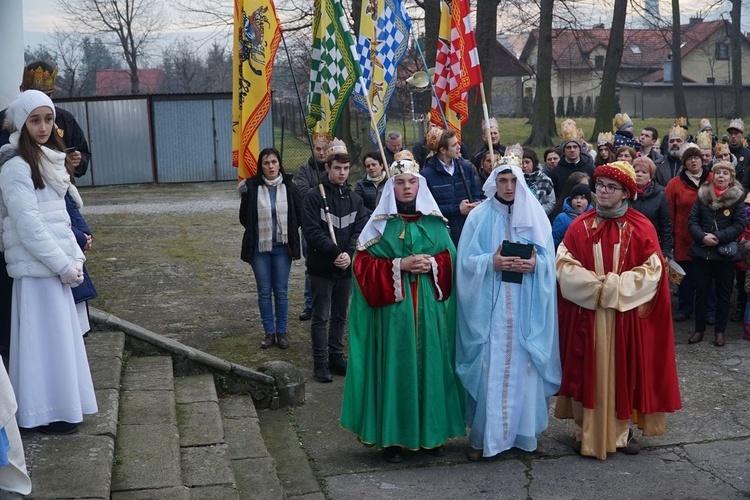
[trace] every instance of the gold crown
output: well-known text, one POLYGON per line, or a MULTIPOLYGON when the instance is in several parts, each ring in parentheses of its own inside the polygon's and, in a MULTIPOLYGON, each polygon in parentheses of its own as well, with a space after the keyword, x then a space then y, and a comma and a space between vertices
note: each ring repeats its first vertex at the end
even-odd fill
POLYGON ((699 148, 703 150, 712 150, 712 137, 711 133, 707 131, 703 131, 698 133, 695 138, 695 141, 699 148))
POLYGON ((614 138, 612 132, 603 132, 598 134, 597 141, 597 146, 601 146, 606 145, 613 146, 614 142, 614 138))
POLYGON ((670 138, 679 137, 683 140, 687 140, 687 130, 679 125, 675 125, 670 128, 670 129, 668 137, 670 138))
POLYGON ((407 150, 394 154, 394 162, 391 164, 389 172, 391 177, 401 174, 409 174, 416 175, 420 171, 418 163, 414 159, 413 154, 407 150))
POLYGON ((345 143, 341 140, 337 138, 333 138, 333 139, 328 145, 326 153, 326 157, 330 156, 337 153, 341 153, 348 154, 348 151, 345 143))
POLYGON ((55 84, 57 76, 58 69, 55 67, 51 72, 44 70, 40 65, 35 68, 25 68, 24 71, 22 84, 26 90, 34 89, 46 93, 50 93, 54 91, 55 84))
POLYGON ((687 128, 688 127, 687 120, 685 117, 679 117, 675 119, 673 123, 673 127, 678 126, 683 128, 687 128))
POLYGON ((575 121, 571 119, 565 119, 561 124, 561 132, 560 136, 563 143, 569 141, 578 141, 578 130, 575 121))
POLYGON ((631 126, 633 125, 632 121, 627 113, 619 113, 614 116, 613 122, 613 130, 616 132, 622 128, 622 127, 631 126))
POLYGON ((498 122, 494 117, 492 117, 487 120, 482 120, 482 130, 486 130, 486 129, 494 127, 497 128, 499 127, 498 122))
POLYGON ((717 157, 722 154, 726 154, 730 153, 729 145, 725 143, 717 143, 715 147, 714 148, 714 155, 717 157))
POLYGON ((324 122, 318 121, 313 129, 311 139, 314 144, 318 142, 328 142, 332 139, 327 132, 326 126, 324 122))
POLYGON ((522 156, 517 155, 511 148, 513 148, 513 145, 506 150, 506 155, 501 157, 497 157, 493 169, 499 168, 503 166, 515 166, 520 168, 522 163, 522 156))

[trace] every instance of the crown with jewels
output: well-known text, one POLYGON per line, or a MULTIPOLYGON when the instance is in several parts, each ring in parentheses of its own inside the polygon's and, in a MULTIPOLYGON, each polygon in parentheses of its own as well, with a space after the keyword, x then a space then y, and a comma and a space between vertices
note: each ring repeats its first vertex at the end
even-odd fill
POLYGON ((513 151, 508 148, 505 155, 497 158, 493 166, 493 170, 505 166, 515 166, 520 168, 522 163, 522 156, 517 154, 513 151))
POLYGON ((45 93, 50 93, 54 91, 58 70, 56 67, 50 72, 43 69, 41 65, 34 67, 28 67, 24 69, 22 85, 28 90, 31 89, 38 90, 45 93))
POLYGON ((337 138, 333 138, 328 145, 326 152, 326 157, 330 156, 337 153, 341 153, 348 154, 347 146, 343 141, 337 138))
POLYGON ((394 160, 390 167, 390 176, 393 177, 400 174, 412 174, 414 175, 419 173, 419 165, 415 160, 411 151, 407 150, 403 150, 394 154, 394 160))
POLYGON ((711 133, 707 131, 703 131, 698 133, 695 138, 695 141, 699 148, 703 150, 712 150, 712 137, 711 133))

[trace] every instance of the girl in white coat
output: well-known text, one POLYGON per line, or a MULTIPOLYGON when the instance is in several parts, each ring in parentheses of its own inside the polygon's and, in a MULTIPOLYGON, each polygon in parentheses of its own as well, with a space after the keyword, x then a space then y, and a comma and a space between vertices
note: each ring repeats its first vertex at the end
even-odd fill
POLYGON ((85 259, 73 236, 64 198, 67 192, 80 203, 80 197, 66 169, 64 147, 54 125, 55 109, 48 95, 35 90, 22 92, 8 108, 4 126, 11 131, 10 144, 0 148, 0 217, 2 221, 2 243, 9 276, 13 278, 9 375, 18 401, 17 421, 20 428, 33 428, 46 433, 63 434, 74 432, 85 414, 97 413, 97 407, 92 381, 71 288, 83 281, 82 266, 85 259))

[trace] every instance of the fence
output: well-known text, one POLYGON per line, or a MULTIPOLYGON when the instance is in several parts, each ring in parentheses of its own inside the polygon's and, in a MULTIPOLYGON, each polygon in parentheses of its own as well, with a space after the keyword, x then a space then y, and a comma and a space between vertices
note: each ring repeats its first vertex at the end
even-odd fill
MULTIPOLYGON (((198 182, 237 179, 237 170, 231 164, 232 94, 202 94, 198 95, 157 95, 123 96, 112 98, 91 98, 83 100, 61 99, 56 104, 72 113, 86 134, 92 155, 88 173, 77 180, 78 185, 93 186, 139 183, 176 182, 198 182)), ((272 119, 270 115, 262 124, 260 131, 261 148, 273 145, 272 119)))

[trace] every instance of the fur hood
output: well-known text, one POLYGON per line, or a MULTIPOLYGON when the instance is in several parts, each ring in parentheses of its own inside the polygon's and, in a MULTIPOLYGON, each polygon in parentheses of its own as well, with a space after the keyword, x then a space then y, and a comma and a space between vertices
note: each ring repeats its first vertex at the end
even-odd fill
POLYGON ((715 192, 713 180, 704 184, 699 188, 698 197, 704 204, 714 211, 732 207, 740 200, 744 198, 744 191, 740 183, 736 181, 718 198, 715 192))

